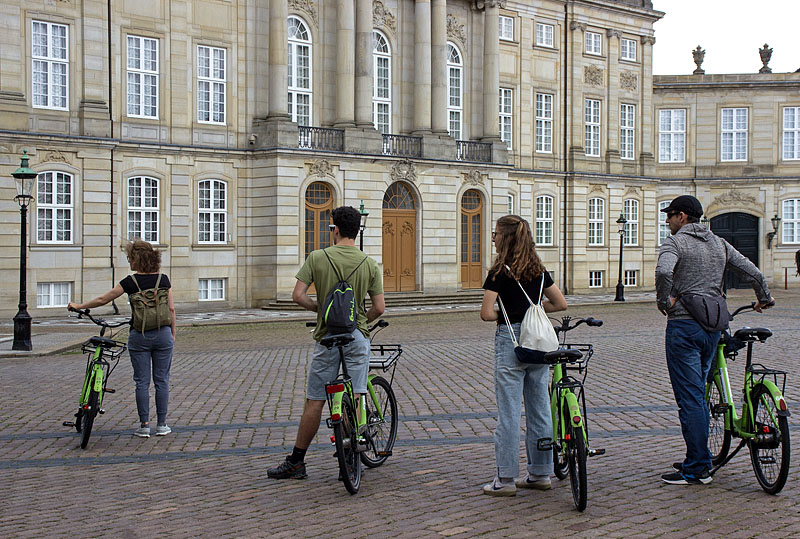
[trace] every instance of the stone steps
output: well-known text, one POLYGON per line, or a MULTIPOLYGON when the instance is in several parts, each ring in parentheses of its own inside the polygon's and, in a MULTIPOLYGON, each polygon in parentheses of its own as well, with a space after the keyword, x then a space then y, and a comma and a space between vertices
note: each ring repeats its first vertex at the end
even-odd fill
MULTIPOLYGON (((396 292, 386 293, 385 298, 387 308, 440 305, 445 306, 449 305, 480 304, 483 297, 483 289, 474 289, 450 293, 396 292)), ((298 311, 303 309, 289 299, 276 299, 261 308, 265 310, 292 311, 298 311)))

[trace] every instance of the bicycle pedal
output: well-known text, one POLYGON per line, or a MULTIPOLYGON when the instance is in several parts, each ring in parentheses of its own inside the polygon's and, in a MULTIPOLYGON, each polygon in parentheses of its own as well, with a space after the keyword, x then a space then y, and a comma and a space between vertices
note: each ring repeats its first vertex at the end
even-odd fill
POLYGON ((588 452, 588 456, 591 457, 597 456, 601 456, 605 454, 605 449, 590 449, 588 452))
POLYGON ((105 388, 103 391, 107 393, 112 393, 112 394, 116 392, 116 390, 114 389, 109 388, 105 388))
POLYGON ((550 451, 553 447, 553 443, 552 439, 548 438, 542 438, 537 440, 537 449, 540 451, 550 451))
POLYGON ((62 424, 63 426, 68 427, 74 427, 75 425, 75 423, 70 421, 64 421, 62 424))
POLYGON ((711 410, 713 414, 717 414, 717 415, 726 413, 729 409, 730 405, 726 403, 720 403, 714 405, 711 410))
POLYGON ((381 451, 377 452, 377 456, 382 457, 387 457, 392 456, 392 452, 393 453, 390 449, 389 451, 381 451))

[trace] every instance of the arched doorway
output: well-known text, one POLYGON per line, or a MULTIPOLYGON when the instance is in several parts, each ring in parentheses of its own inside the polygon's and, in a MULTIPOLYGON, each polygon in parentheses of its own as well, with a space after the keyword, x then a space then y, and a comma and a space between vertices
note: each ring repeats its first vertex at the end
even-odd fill
POLYGON ((416 290, 416 207, 412 191, 404 182, 395 182, 387 189, 383 201, 383 224, 382 243, 384 292, 412 291, 416 290))
MULTIPOLYGON (((737 212, 731 212, 711 218, 710 222, 711 230, 717 235, 725 239, 736 249, 758 266, 758 257, 759 247, 758 230, 759 218, 749 214, 737 212)), ((728 271, 725 275, 725 289, 744 288, 750 288, 749 284, 732 271, 728 271)))
POLYGON ((331 246, 331 238, 329 226, 331 222, 331 213, 333 206, 333 197, 330 187, 322 182, 313 182, 308 186, 305 196, 305 213, 304 220, 305 228, 304 249, 306 258, 314 250, 331 246))
POLYGON ((464 193, 461 203, 461 283, 463 289, 478 288, 482 287, 482 227, 483 223, 482 214, 483 207, 482 202, 482 197, 479 191, 471 189, 464 193))

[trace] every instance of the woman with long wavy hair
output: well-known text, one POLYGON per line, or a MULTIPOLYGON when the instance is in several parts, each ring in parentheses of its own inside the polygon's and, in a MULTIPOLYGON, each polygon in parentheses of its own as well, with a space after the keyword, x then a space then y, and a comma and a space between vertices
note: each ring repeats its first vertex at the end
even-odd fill
POLYGON ((532 301, 538 301, 541 289, 544 310, 549 313, 567 309, 566 299, 550 277, 536 251, 529 223, 517 215, 507 215, 499 219, 492 235, 497 256, 483 285, 485 292, 481 309, 482 321, 496 321, 494 378, 499 421, 494 436, 497 469, 495 479, 483 487, 484 494, 496 496, 514 496, 518 487, 545 490, 551 488, 550 476, 553 469, 552 452, 537 450, 537 439, 552 437, 552 427, 548 389, 549 367, 545 365, 521 363, 517 359, 506 318, 495 309, 495 303, 500 301, 518 341, 520 334, 520 324, 530 304, 520 288, 520 284, 532 301), (521 406, 523 399, 525 404, 526 430, 527 474, 515 480, 519 471, 519 441, 521 406))

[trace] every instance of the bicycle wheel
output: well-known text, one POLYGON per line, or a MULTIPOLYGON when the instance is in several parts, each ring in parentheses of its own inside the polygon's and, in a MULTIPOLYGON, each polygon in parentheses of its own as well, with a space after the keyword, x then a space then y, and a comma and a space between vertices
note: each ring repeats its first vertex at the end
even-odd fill
POLYGON ((729 452, 731 441, 731 431, 726 429, 725 424, 725 417, 727 413, 723 406, 722 393, 716 381, 712 381, 707 384, 706 389, 706 403, 709 409, 710 415, 708 443, 708 448, 711 454, 713 464, 717 465, 725 459, 729 452))
POLYGON ((360 454, 361 462, 368 467, 373 468, 382 465, 387 459, 395 443, 397 432, 397 405, 395 396, 389 382, 381 377, 377 376, 371 381, 374 390, 377 403, 383 415, 383 420, 378 413, 378 409, 369 394, 365 395, 367 429, 366 434, 369 449, 360 454))
MULTIPOLYGON (((561 480, 565 479, 567 477, 569 468, 569 462, 567 456, 567 443, 563 440, 560 441, 560 448, 557 440, 553 440, 553 453, 554 473, 557 478, 561 480)), ((559 437, 560 436, 562 425, 561 421, 564 424, 569 425, 569 419, 564 416, 564 414, 560 414, 556 420, 560 423, 555 426, 555 431, 559 437)))
POLYGON ((97 414, 99 396, 97 392, 92 389, 87 402, 88 408, 83 410, 81 421, 82 425, 81 432, 81 440, 80 447, 84 450, 87 446, 91 434, 94 420, 97 414))
POLYGON ((790 463, 790 443, 788 421, 786 417, 778 415, 778 410, 768 389, 764 385, 760 384, 754 387, 751 395, 757 438, 748 441, 752 464, 757 480, 764 491, 770 494, 775 494, 781 491, 787 480, 790 463))
POLYGON ((571 487, 574 502, 578 511, 582 511, 586 508, 587 502, 587 472, 586 468, 587 460, 587 452, 583 429, 581 428, 569 427, 570 438, 567 442, 567 449, 569 465, 569 471, 571 487))
POLYGON ((356 494, 360 488, 361 468, 359 456, 356 450, 357 446, 357 438, 355 409, 349 395, 345 394, 342 400, 342 417, 340 422, 334 425, 334 433, 336 453, 340 469, 340 475, 345 487, 350 494, 356 494))

